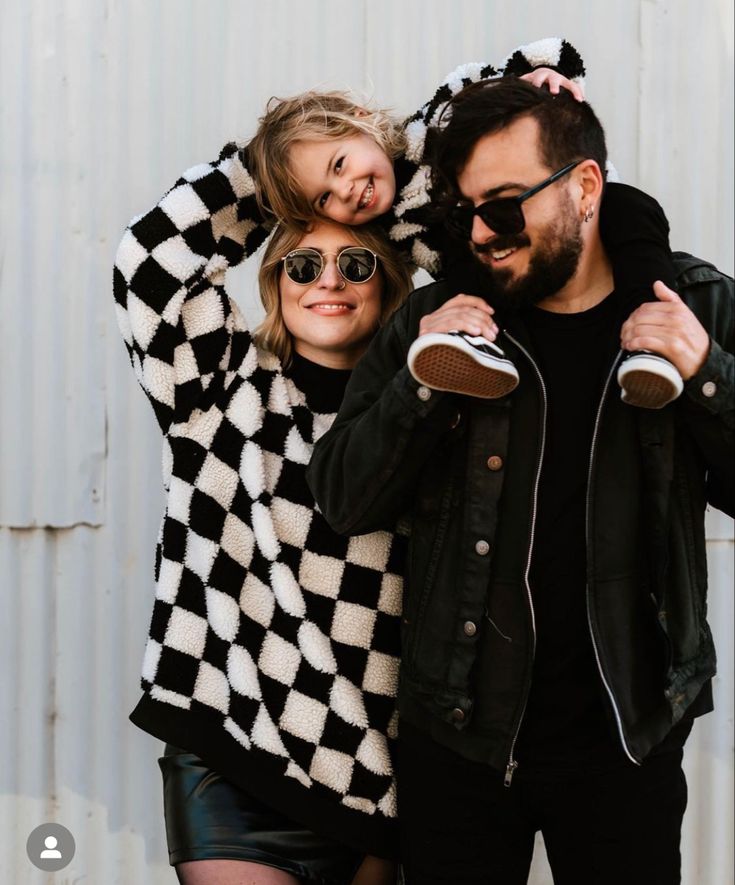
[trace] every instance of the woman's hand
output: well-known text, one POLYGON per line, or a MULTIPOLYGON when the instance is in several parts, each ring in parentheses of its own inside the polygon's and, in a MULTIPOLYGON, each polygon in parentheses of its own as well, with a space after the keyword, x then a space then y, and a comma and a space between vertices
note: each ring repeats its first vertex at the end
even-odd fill
POLYGON ((431 333, 442 333, 454 331, 464 332, 473 336, 481 336, 490 341, 494 340, 498 333, 498 328, 492 318, 494 311, 481 297, 459 294, 446 302, 436 311, 421 318, 419 329, 419 336, 431 333))
POLYGON ((539 88, 546 86, 552 94, 557 95, 562 87, 570 92, 579 101, 585 101, 584 91, 580 85, 568 79, 550 68, 540 67, 529 73, 523 75, 519 78, 524 80, 539 88))

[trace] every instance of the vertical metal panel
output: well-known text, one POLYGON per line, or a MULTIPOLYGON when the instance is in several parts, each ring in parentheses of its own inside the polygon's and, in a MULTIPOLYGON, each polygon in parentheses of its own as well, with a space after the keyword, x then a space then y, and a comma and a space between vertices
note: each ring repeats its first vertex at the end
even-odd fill
POLYGON ((733 157, 733 4, 723 2, 691 4, 684 0, 671 4, 656 0, 641 0, 641 45, 647 50, 640 55, 641 104, 638 129, 641 186, 657 196, 666 207, 671 225, 671 245, 713 261, 728 273, 733 273, 733 205, 731 180, 733 157))
POLYGON ((65 14, 50 3, 11 4, 4 12, 0 41, 0 79, 4 83, 0 156, 0 223, 3 233, 2 293, 4 319, 11 315, 14 321, 0 324, 0 373, 4 381, 0 403, 0 445, 4 453, 0 473, 0 524, 16 526, 99 524, 103 505, 104 447, 104 302, 90 296, 109 258, 100 247, 95 205, 103 188, 102 154, 96 147, 97 120, 88 103, 100 69, 97 55, 79 49, 94 42, 96 15, 65 14))
MULTIPOLYGON (((57 527, 0 530, 0 759, 0 881, 23 885, 49 882, 25 859, 26 834, 41 821, 55 819, 75 832, 78 856, 55 880, 154 885, 175 881, 166 861, 156 742, 132 727, 125 718, 138 697, 137 681, 152 600, 153 546, 164 501, 160 490, 160 439, 150 410, 135 383, 113 319, 109 275, 115 246, 129 217, 150 205, 186 166, 215 155, 224 141, 250 135, 268 97, 312 87, 353 87, 406 114, 429 97, 441 77, 463 60, 499 60, 517 44, 558 32, 578 46, 588 64, 588 93, 607 127, 613 158, 625 179, 651 189, 669 211, 675 245, 699 252, 732 273, 732 8, 723 0, 693 7, 684 0, 627 0, 618 4, 533 0, 515 6, 474 0, 373 0, 369 2, 221 0, 216 4, 186 0, 71 0, 67 2, 0 0, 3 24, 0 30, 0 199, 2 329, 0 347, 0 525, 57 527)), ((691 799, 684 830, 684 885, 726 885, 732 881, 732 521, 711 513, 708 522, 712 622, 722 673, 715 681, 716 712, 698 723, 685 753, 691 799)), ((254 260, 231 275, 230 284, 254 322, 258 315, 254 260)), ((532 885, 551 882, 541 851, 532 871, 532 885)))

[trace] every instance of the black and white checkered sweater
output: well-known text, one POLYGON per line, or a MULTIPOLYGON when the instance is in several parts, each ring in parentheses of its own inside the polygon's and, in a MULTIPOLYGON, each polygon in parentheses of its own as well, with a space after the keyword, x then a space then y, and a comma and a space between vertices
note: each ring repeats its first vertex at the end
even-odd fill
MULTIPOLYGON (((137 378, 151 402, 164 435, 163 473, 168 500, 156 552, 156 599, 142 673, 143 696, 131 717, 136 724, 162 739, 197 753, 238 785, 310 827, 367 852, 385 855, 394 853, 396 800, 389 742, 394 735, 403 540, 385 532, 345 539, 332 532, 315 506, 304 476, 313 445, 335 416, 314 413, 274 356, 256 347, 237 306, 224 292, 225 271, 256 250, 270 230, 258 212, 252 180, 243 162, 246 153, 235 144, 226 145, 217 161, 190 168, 151 211, 132 220, 120 244, 113 277, 117 317, 137 378)), ((399 192, 390 236, 409 250, 415 263, 435 272, 440 267, 424 226, 411 219, 430 200, 428 169, 420 164, 426 128, 448 97, 466 82, 495 73, 489 66, 471 65, 458 70, 407 126, 409 148, 396 173, 408 181, 399 192)), ((543 63, 572 76, 584 73, 576 53, 560 41, 546 41, 545 54, 520 49, 507 61, 517 74, 543 63), (561 64, 567 54, 577 67, 561 64)))
POLYGON ((137 377, 152 403, 165 437, 163 467, 167 504, 157 550, 157 593, 143 668, 144 695, 133 715, 134 722, 163 739, 195 752, 228 777, 292 817, 369 852, 391 853, 396 801, 388 735, 394 735, 402 561, 400 541, 388 532, 345 539, 332 531, 316 508, 304 476, 313 445, 334 417, 313 413, 277 358, 254 345, 241 313, 224 291, 225 269, 249 251, 264 231, 246 216, 254 188, 237 150, 225 149, 219 161, 191 168, 150 212, 132 221, 118 250, 114 289, 119 322, 137 377))

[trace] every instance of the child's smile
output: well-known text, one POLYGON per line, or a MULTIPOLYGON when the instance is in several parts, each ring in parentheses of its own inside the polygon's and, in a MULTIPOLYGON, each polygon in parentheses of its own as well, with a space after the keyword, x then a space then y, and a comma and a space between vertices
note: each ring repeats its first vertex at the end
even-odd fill
POLYGON ((296 142, 290 152, 291 166, 299 185, 317 213, 339 223, 350 225, 364 224, 387 212, 393 204, 396 187, 393 163, 380 146, 368 134, 360 133, 346 139, 296 142))

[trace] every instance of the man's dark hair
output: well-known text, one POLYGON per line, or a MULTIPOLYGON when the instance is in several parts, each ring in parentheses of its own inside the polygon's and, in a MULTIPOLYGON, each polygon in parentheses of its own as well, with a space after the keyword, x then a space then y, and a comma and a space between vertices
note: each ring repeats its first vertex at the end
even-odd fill
POLYGON ((451 115, 448 124, 437 133, 433 151, 433 168, 434 182, 440 197, 457 198, 457 179, 478 140, 486 135, 503 130, 519 118, 532 117, 539 124, 539 148, 542 160, 553 173, 575 159, 594 159, 605 176, 607 152, 603 127, 589 104, 577 101, 568 90, 561 89, 558 95, 552 95, 546 88, 538 88, 513 76, 471 84, 456 95, 443 112, 451 115))

